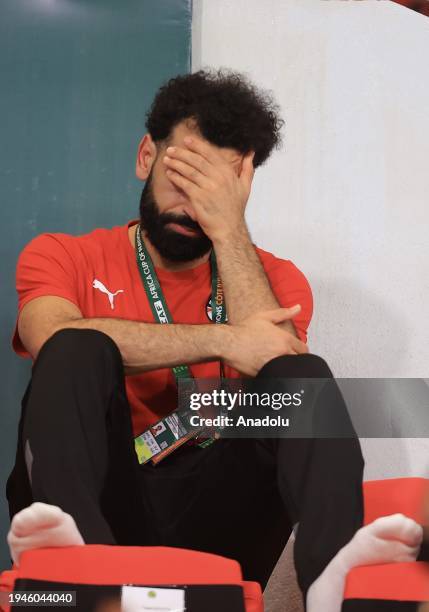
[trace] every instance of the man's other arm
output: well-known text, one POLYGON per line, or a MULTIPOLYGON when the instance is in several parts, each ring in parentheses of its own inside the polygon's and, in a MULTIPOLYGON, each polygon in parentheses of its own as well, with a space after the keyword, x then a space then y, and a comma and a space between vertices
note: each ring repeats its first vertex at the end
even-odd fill
POLYGON ((190 364, 223 359, 226 363, 244 374, 254 376, 270 360, 287 352, 289 344, 287 334, 279 328, 278 324, 294 316, 297 311, 293 309, 278 309, 262 313, 249 317, 237 325, 190 325, 176 324, 162 325, 110 318, 93 318, 85 319, 77 306, 66 299, 53 296, 44 296, 33 299, 24 306, 18 319, 18 332, 23 345, 35 360, 42 346, 53 334, 62 329, 94 329, 109 335, 119 348, 127 374, 135 374, 146 371, 175 366, 181 364, 190 364))
MULTIPOLYGON (((229 320, 232 324, 239 322, 251 314, 269 309, 275 309, 280 307, 279 303, 273 292, 262 264, 253 245, 244 220, 242 225, 238 228, 232 228, 230 233, 220 236, 214 243, 217 261, 226 299, 229 320)), ((289 320, 282 324, 283 329, 297 337, 293 321, 289 320)), ((305 352, 304 348, 300 343, 298 352, 305 352)))

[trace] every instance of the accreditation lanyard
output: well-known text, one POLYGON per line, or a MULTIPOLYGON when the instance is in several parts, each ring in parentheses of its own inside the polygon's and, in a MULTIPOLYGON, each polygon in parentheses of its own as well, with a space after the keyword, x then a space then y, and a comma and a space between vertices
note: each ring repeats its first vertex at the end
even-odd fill
MULTIPOLYGON (((155 320, 161 324, 167 324, 174 323, 167 304, 151 258, 141 237, 140 225, 137 225, 135 237, 135 246, 137 262, 143 285, 151 307, 155 320)), ((218 272, 216 258, 213 249, 210 256, 211 272, 211 281, 212 293, 211 297, 212 313, 212 322, 216 324, 221 324, 226 322, 227 315, 222 284, 218 272)), ((181 378, 192 378, 192 374, 188 365, 177 365, 171 369, 176 379, 181 378)))

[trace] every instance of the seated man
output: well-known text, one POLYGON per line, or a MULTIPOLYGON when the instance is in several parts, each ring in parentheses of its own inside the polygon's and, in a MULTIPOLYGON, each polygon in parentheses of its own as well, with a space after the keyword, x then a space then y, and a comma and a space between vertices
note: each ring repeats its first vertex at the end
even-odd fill
MULTIPOLYGON (((292 526, 299 523, 294 554, 298 580, 304 595, 337 553, 362 525, 362 455, 339 390, 332 393, 328 402, 311 410, 330 410, 350 434, 342 439, 221 439, 204 448, 190 440, 158 464, 138 462, 133 440, 176 409, 176 381, 179 376, 283 378, 333 378, 329 368, 322 358, 308 353, 306 332, 312 313, 312 295, 304 275, 288 260, 281 259, 252 245, 244 216, 254 173, 280 141, 281 120, 273 100, 238 74, 201 72, 174 78, 160 89, 147 116, 147 133, 139 144, 136 173, 145 183, 140 202, 140 218, 113 229, 97 229, 86 235, 45 234, 34 239, 20 254, 17 272, 19 315, 13 348, 21 355, 30 355, 35 363, 22 406, 16 462, 6 486, 11 518, 35 501, 57 506, 74 520, 74 543, 176 546, 215 553, 239 560, 245 578, 265 585, 292 531, 292 526)), ((29 520, 34 529, 43 528, 43 522, 29 520)))

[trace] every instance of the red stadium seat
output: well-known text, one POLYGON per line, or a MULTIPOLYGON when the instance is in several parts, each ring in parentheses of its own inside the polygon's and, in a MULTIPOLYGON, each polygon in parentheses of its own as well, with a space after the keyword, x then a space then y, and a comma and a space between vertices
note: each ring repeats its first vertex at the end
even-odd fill
MULTIPOLYGON (((347 580, 344 599, 382 600, 419 602, 424 601, 429 601, 429 564, 424 562, 413 562, 411 563, 396 563, 358 567, 353 569, 349 574, 347 580)), ((413 519, 420 524, 425 524, 424 512, 425 502, 429 494, 429 480, 422 478, 398 478, 364 482, 365 525, 380 517, 397 513, 401 513, 413 519)))
POLYGON ((363 487, 364 495, 364 506, 365 510, 364 523, 367 524, 382 516, 385 516, 397 513, 401 513, 413 519, 420 524, 424 524, 425 520, 423 515, 424 511, 425 499, 429 494, 429 479, 413 477, 414 478, 398 478, 370 481, 365 482, 363 487))
MULTIPOLYGON (((128 584, 155 586, 182 585, 235 585, 241 589, 245 612, 263 612, 263 600, 259 584, 243 581, 239 564, 232 560, 210 554, 180 549, 157 547, 133 547, 86 545, 87 546, 43 549, 28 551, 22 555, 19 567, 0 574, 0 592, 12 591, 16 582, 21 585, 28 581, 40 581, 84 585, 115 585, 128 584)), ((408 601, 429 601, 429 564, 421 562, 356 567, 348 576, 345 592, 345 600, 358 599, 408 601)), ((423 513, 424 501, 429 494, 429 480, 421 478, 399 478, 364 482, 365 517, 364 521, 366 525, 379 517, 401 512, 423 525, 423 513)), ((5 612, 10 609, 6 606, 2 606, 5 612)))
MULTIPOLYGON (((245 612, 263 612, 263 600, 259 584, 243 581, 240 567, 237 562, 215 555, 182 549, 158 547, 131 547, 96 545, 87 545, 74 547, 35 549, 22 554, 19 567, 2 573, 0 581, 0 591, 12 591, 15 584, 33 584, 47 581, 50 586, 48 590, 53 590, 52 583, 76 585, 96 585, 100 587, 108 585, 116 585, 177 586, 184 585, 191 586, 204 585, 208 587, 230 585, 240 588, 245 612)), ((4 605, 1 609, 7 611, 8 607, 4 605)))

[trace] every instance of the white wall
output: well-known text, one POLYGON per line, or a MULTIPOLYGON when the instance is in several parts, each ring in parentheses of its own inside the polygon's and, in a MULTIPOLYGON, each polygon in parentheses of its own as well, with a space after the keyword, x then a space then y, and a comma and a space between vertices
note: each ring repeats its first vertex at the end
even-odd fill
MULTIPOLYGON (((427 62, 429 55, 429 19, 387 0, 346 1, 338 0, 194 0, 193 29, 193 69, 225 66, 246 72, 260 86, 273 90, 286 120, 284 147, 256 172, 247 218, 256 244, 282 257, 292 259, 307 276, 314 291, 315 311, 309 337, 310 349, 326 358, 337 377, 429 377, 429 85, 427 62)), ((429 439, 362 439, 366 465, 365 479, 428 475, 429 439)), ((265 595, 268 612, 297 612, 303 608, 295 585, 290 546, 278 565, 265 595)), ((410 423, 417 412, 423 420, 429 413, 429 403, 427 398, 407 407, 410 423)), ((366 410, 371 409, 371 397, 367 397, 366 410)), ((392 401, 386 411, 391 419, 392 401)))
POLYGON ((193 68, 226 66, 246 72, 257 84, 274 91, 286 120, 284 147, 257 171, 247 216, 255 241, 262 247, 295 262, 309 278, 315 296, 315 312, 309 335, 310 349, 326 357, 338 377, 424 377, 429 375, 429 169, 429 81, 426 74, 429 54, 429 19, 389 1, 249 0, 194 0, 193 68))

